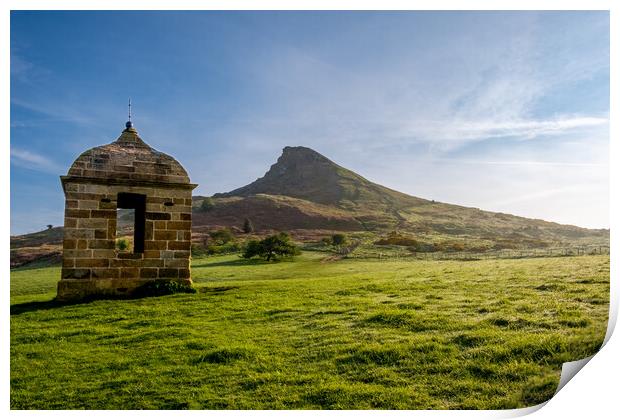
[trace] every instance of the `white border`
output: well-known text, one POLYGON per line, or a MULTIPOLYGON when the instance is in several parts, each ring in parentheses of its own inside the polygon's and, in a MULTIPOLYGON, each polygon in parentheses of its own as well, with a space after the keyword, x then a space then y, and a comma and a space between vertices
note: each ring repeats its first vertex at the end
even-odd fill
MULTIPOLYGON (((481 0, 471 1, 447 0, 423 1, 385 0, 381 1, 351 0, 320 0, 308 1, 263 0, 259 1, 241 0, 218 1, 164 0, 89 1, 55 0, 52 7, 46 0, 4 0, 2 5, 0 49, 2 56, 0 63, 0 92, 4 92, 5 100, 0 103, 0 125, 4 140, 10 137, 10 75, 9 60, 10 38, 10 10, 150 10, 197 10, 201 9, 224 10, 346 10, 596 10, 611 10, 611 88, 610 139, 618 139, 618 105, 617 98, 618 50, 620 5, 615 0, 578 0, 481 0)), ((611 242, 612 256, 611 267, 612 281, 610 315, 611 325, 604 348, 551 400, 543 407, 522 410, 492 411, 373 411, 318 412, 314 411, 259 411, 247 412, 229 411, 207 412, 195 411, 182 414, 190 417, 205 416, 221 418, 234 418, 249 416, 259 419, 270 419, 277 417, 313 418, 334 416, 360 419, 380 416, 399 418, 499 418, 519 416, 534 411, 529 418, 556 418, 581 419, 586 416, 593 418, 608 418, 617 412, 617 384, 620 364, 616 355, 620 354, 620 344, 617 338, 610 335, 618 313, 618 276, 617 257, 618 241, 616 232, 620 210, 617 194, 611 194, 611 242)), ((1 337, 2 349, 0 396, 3 409, 9 410, 9 365, 10 351, 9 294, 9 254, 8 249, 10 207, 5 205, 2 209, 3 215, 2 234, 6 245, 0 264, 6 268, 1 285, 5 302, 1 305, 2 317, 1 337)), ((80 411, 35 411, 23 412, 9 411, 10 416, 21 417, 42 416, 54 418, 80 418, 85 414, 80 411)), ((3 140, 0 157, 1 185, 7 195, 10 187, 9 141, 3 140)), ((170 412, 137 412, 109 411, 103 412, 91 411, 87 415, 95 417, 146 415, 157 418, 169 418, 170 412)), ((612 164, 619 161, 619 149, 612 140, 610 147, 610 191, 618 188, 619 167, 612 164)))

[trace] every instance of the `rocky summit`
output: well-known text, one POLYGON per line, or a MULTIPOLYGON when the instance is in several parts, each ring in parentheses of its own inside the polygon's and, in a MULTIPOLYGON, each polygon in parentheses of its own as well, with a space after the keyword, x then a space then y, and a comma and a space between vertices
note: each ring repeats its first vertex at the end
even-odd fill
MULTIPOLYGON (((225 227, 241 232, 245 220, 249 219, 258 233, 269 231, 293 231, 297 238, 315 238, 333 232, 367 232, 376 237, 395 231, 429 242, 455 240, 470 244, 480 243, 503 248, 536 248, 562 244, 609 243, 609 229, 596 230, 561 224, 433 201, 408 195, 374 183, 334 162, 308 147, 284 147, 282 154, 262 177, 247 185, 229 192, 216 194, 212 197, 194 196, 193 203, 192 229, 194 240, 199 240, 212 230, 225 227), (212 204, 206 207, 202 205, 206 199, 212 204)), ((60 242, 57 228, 32 234, 11 238, 11 260, 21 264, 44 254, 57 253, 60 242)), ((122 213, 118 223, 123 224, 122 213)))
MULTIPOLYGON (((334 162, 308 147, 284 147, 282 154, 264 176, 243 187, 213 196, 213 208, 205 212, 196 211, 194 226, 210 225, 240 226, 245 218, 250 218, 257 229, 328 229, 333 230, 382 232, 397 230, 419 235, 456 236, 508 241, 529 246, 545 243, 568 241, 589 237, 604 238, 609 236, 609 230, 594 230, 505 214, 485 211, 479 209, 438 202, 408 195, 374 183, 334 162)), ((203 197, 196 197, 195 206, 199 207, 203 197)))
POLYGON ((217 197, 246 197, 258 194, 281 195, 302 199, 325 205, 333 205, 347 209, 353 208, 370 204, 378 205, 382 208, 388 205, 394 205, 419 204, 426 201, 406 195, 371 182, 359 175, 338 165, 318 152, 306 147, 285 147, 282 154, 263 177, 250 184, 227 193, 213 195, 217 197))

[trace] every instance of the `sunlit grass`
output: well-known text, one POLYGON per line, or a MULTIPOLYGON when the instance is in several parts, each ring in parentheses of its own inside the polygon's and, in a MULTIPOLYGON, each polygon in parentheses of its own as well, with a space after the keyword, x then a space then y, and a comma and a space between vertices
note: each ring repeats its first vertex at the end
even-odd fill
POLYGON ((106 408, 110 409, 169 408, 509 408, 533 405, 550 398, 556 388, 562 362, 592 355, 600 346, 606 330, 609 289, 609 256, 600 256, 459 262, 453 261, 344 260, 322 263, 323 254, 307 252, 294 260, 273 264, 227 256, 193 260, 192 276, 200 293, 131 300, 110 300, 63 306, 46 303, 54 297, 60 269, 55 267, 11 272, 11 408, 106 408))

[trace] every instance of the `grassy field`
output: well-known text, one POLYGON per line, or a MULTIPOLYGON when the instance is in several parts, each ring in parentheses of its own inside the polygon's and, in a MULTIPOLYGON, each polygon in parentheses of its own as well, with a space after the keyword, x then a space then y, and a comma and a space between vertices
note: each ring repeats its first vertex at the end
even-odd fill
POLYGON ((609 297, 609 256, 595 256, 459 262, 449 261, 343 260, 323 263, 324 254, 307 252, 293 261, 274 264, 241 261, 236 255, 194 259, 192 273, 199 293, 131 300, 111 300, 61 306, 49 302, 54 296, 60 269, 56 267, 11 271, 11 409, 54 409, 77 408, 103 409, 384 408, 415 409, 515 408, 538 404, 554 395, 562 363, 594 354, 605 336, 609 297))

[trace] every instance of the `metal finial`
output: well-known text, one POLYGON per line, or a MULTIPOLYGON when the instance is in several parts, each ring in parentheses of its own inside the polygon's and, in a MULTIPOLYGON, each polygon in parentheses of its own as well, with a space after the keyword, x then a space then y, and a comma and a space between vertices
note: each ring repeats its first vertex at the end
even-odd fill
POLYGON ((126 128, 131 128, 133 125, 131 121, 131 100, 129 97, 128 106, 128 120, 126 124, 126 128))

